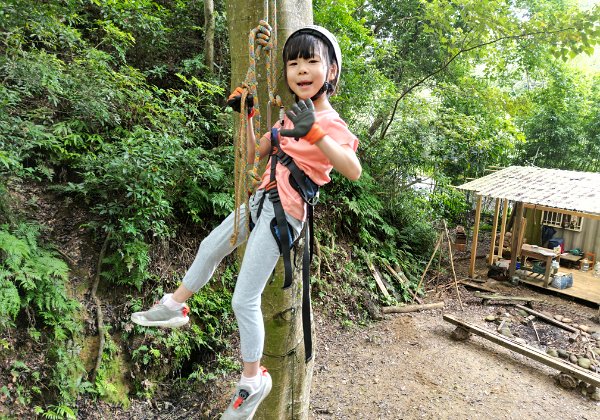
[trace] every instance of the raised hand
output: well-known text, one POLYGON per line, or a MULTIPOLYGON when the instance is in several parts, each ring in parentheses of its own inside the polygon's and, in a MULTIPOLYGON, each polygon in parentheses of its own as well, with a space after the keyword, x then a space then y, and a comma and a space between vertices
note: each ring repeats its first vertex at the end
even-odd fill
POLYGON ((284 129, 280 130, 280 136, 293 137, 297 139, 301 138, 313 144, 324 137, 326 135, 316 121, 314 106, 311 100, 307 99, 306 101, 301 100, 294 104, 291 109, 285 113, 294 124, 294 129, 284 129))

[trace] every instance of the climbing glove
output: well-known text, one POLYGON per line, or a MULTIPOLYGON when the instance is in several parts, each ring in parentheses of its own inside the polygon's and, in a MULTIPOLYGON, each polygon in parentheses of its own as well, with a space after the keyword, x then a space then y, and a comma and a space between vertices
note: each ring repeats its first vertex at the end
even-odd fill
POLYGON ((285 113, 294 124, 294 129, 284 129, 280 130, 280 136, 293 137, 297 139, 301 138, 313 145, 324 137, 326 133, 322 129, 316 121, 314 106, 310 98, 305 101, 300 100, 295 104, 285 113))
MULTIPOLYGON (((231 107, 234 111, 239 112, 241 111, 241 100, 243 92, 243 87, 238 86, 231 94, 228 98, 227 102, 227 106, 231 107)), ((254 108, 254 99, 252 94, 248 94, 246 98, 246 102, 248 115, 250 117, 254 116, 255 111, 254 108)))

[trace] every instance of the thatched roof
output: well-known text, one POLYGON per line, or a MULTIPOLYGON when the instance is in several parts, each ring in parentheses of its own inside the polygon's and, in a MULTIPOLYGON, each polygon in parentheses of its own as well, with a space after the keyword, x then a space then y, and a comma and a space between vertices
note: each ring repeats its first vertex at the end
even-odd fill
POLYGON ((532 205, 564 209, 591 215, 600 216, 600 173, 585 172, 529 167, 511 166, 459 186, 463 190, 473 191, 482 196, 517 201, 532 205))

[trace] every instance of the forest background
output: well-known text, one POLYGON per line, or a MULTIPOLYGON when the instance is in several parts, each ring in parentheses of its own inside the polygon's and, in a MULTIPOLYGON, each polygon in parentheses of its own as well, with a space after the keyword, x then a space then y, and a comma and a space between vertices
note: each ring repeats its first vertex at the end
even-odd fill
MULTIPOLYGON (((189 301, 194 324, 188 329, 165 331, 132 326, 127 314, 147 306, 178 283, 198 243, 233 207, 233 113, 223 105, 230 90, 230 62, 225 1, 148 0, 0 0, 0 416, 74 418, 82 400, 100 399, 126 408, 132 399, 153 397, 159 383, 202 391, 204 385, 239 367, 233 346, 235 326, 230 303, 237 265, 233 256, 216 275, 214 281, 189 301), (49 221, 40 216, 43 199, 49 199, 78 222, 73 234, 86 238, 89 254, 74 256, 66 253, 49 221), (111 301, 100 335, 96 325, 94 304, 111 301), (98 273, 81 273, 76 266, 91 259, 98 273), (180 253, 188 259, 164 263, 180 253)), ((600 40, 600 8, 593 1, 533 0, 496 1, 344 0, 314 0, 314 21, 336 33, 344 54, 341 94, 333 98, 334 106, 359 138, 363 176, 354 184, 337 175, 322 193, 316 236, 320 245, 313 282, 314 303, 346 325, 368 323, 371 304, 393 304, 417 292, 418 278, 433 249, 439 221, 466 223, 471 204, 452 186, 485 174, 489 166, 523 165, 600 172, 600 54, 593 48, 600 40), (379 296, 368 268, 368 260, 399 267, 411 282, 385 278, 398 293, 388 299, 379 296)))

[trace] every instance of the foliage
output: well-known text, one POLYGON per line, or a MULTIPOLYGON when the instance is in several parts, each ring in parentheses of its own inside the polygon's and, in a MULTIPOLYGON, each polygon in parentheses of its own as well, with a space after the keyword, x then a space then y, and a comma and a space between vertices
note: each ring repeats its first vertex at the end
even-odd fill
POLYGON ((0 332, 8 338, 16 325, 15 320, 29 318, 30 327, 36 325, 46 331, 41 341, 42 334, 34 328, 30 329, 31 340, 44 345, 47 349, 47 361, 42 369, 31 369, 25 363, 17 361, 13 363, 12 375, 16 384, 12 389, 4 387, 2 389, 10 404, 25 406, 41 401, 52 395, 59 404, 46 410, 40 407, 36 410, 48 416, 58 413, 64 417, 75 418, 72 408, 78 393, 86 386, 80 381, 84 370, 75 348, 73 340, 80 335, 82 327, 78 312, 79 308, 78 302, 71 298, 67 290, 68 274, 68 267, 63 261, 57 258, 55 253, 40 245, 40 228, 36 225, 21 223, 14 227, 7 225, 0 226, 0 300, 2 304, 0 310, 0 332))
MULTIPOLYGON (((101 273, 122 296, 137 291, 127 309, 145 309, 173 279, 158 279, 155 252, 160 245, 177 240, 181 231, 206 231, 233 209, 232 191, 231 115, 223 110, 230 65, 224 3, 216 1, 215 72, 206 69, 202 49, 204 37, 202 2, 138 0, 48 0, 32 6, 27 0, 1 0, 0 15, 0 248, 0 331, 10 331, 29 323, 31 340, 41 344, 44 331, 53 341, 43 345, 49 368, 39 374, 25 361, 14 364, 15 389, 0 388, 0 395, 20 406, 38 404, 34 413, 46 418, 75 417, 74 400, 81 391, 116 402, 125 391, 112 382, 124 357, 133 359, 134 392, 141 396, 152 396, 157 382, 179 373, 184 380, 207 381, 237 365, 225 354, 234 325, 230 302, 235 266, 227 267, 213 288, 204 289, 189 301, 194 322, 192 328, 167 332, 121 323, 108 340, 95 385, 84 382, 75 343, 81 327, 77 317, 78 306, 69 296, 67 266, 40 240, 41 227, 19 222, 5 199, 19 181, 32 182, 79 201, 89 209, 88 229, 108 246, 101 273), (45 387, 51 390, 48 401, 41 398, 45 387)), ((313 278, 314 289, 321 302, 347 326, 365 323, 378 293, 367 264, 388 265, 406 275, 408 283, 382 272, 396 295, 385 304, 410 298, 433 246, 439 222, 462 223, 469 206, 453 186, 483 174, 490 165, 526 164, 591 171, 600 171, 600 90, 597 76, 576 72, 566 58, 592 52, 600 37, 600 7, 580 11, 573 2, 542 0, 494 1, 399 1, 315 0, 314 20, 335 32, 345 56, 339 94, 331 101, 359 139, 363 177, 353 183, 334 173, 333 184, 323 189, 318 230, 321 278, 313 278), (432 183, 431 189, 419 190, 422 180, 432 183)), ((0 337, 0 345, 14 352, 9 339, 0 337)))

